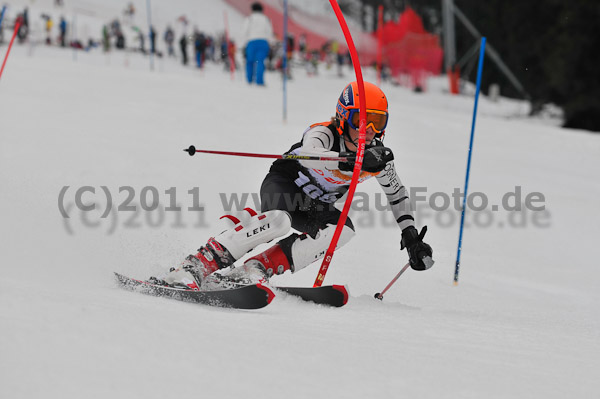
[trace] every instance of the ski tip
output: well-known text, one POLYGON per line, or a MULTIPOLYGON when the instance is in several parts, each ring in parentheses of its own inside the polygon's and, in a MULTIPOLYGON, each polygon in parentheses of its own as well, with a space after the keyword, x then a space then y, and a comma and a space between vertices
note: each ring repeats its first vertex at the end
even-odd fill
POLYGON ((115 272, 113 272, 116 279, 118 283, 123 284, 126 279, 127 278, 123 275, 119 273, 115 272))
POLYGON ((113 272, 116 280, 118 284, 126 288, 132 289, 130 288, 134 286, 137 285, 146 285, 150 284, 148 282, 129 277, 126 276, 117 272, 113 272))
POLYGON ((349 293, 347 287, 344 285, 333 285, 332 288, 342 293, 343 295, 343 304, 340 306, 346 305, 348 301, 349 297, 349 293))
POLYGON ((268 287, 261 284, 257 284, 257 287, 267 292, 267 304, 270 304, 275 297, 275 293, 269 288, 268 287))

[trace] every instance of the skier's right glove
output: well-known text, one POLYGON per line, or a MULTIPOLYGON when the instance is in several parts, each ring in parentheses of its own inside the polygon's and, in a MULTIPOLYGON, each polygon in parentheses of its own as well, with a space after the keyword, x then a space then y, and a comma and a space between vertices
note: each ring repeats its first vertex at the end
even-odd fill
POLYGON ((419 234, 415 227, 409 226, 402 231, 401 249, 406 248, 409 256, 409 260, 411 267, 415 270, 426 270, 433 266, 432 251, 432 247, 422 241, 427 231, 427 226, 423 227, 419 234))
MULTIPOLYGON (((373 147, 366 148, 364 154, 362 168, 361 170, 372 173, 377 173, 383 170, 388 162, 393 160, 394 158, 393 152, 388 147, 380 146, 371 146, 373 147)), ((353 171, 355 163, 355 153, 340 153, 340 156, 349 158, 348 162, 339 162, 339 169, 343 171, 353 171)))

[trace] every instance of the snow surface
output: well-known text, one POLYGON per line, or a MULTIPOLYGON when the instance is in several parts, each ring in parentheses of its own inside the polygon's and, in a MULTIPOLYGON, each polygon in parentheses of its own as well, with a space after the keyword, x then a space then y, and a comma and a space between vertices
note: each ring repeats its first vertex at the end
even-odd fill
MULTIPOLYGON (((298 69, 288 87, 288 122, 282 123, 282 86, 277 73, 267 74, 267 88, 249 87, 238 72, 234 80, 219 66, 209 63, 204 71, 181 67, 175 60, 161 59, 152 73, 145 58, 138 55, 79 53, 75 62, 71 51, 42 47, 14 46, 0 85, 1 276, 0 281, 0 398, 162 398, 171 397, 354 398, 387 397, 442 398, 593 398, 600 389, 597 374, 600 364, 598 270, 600 135, 564 129, 526 118, 526 104, 504 99, 495 104, 481 97, 469 190, 483 192, 497 205, 502 195, 520 185, 524 195, 538 191, 545 196, 546 213, 528 211, 517 214, 497 211, 490 226, 465 229, 460 285, 452 285, 458 235, 458 212, 442 213, 454 223, 436 219, 437 213, 424 209, 417 224, 430 226, 426 239, 433 247, 436 264, 429 272, 407 271, 380 303, 373 298, 407 262, 406 253, 399 251, 400 233, 383 211, 352 212, 358 236, 335 255, 325 284, 347 284, 352 295, 347 306, 338 309, 316 306, 279 293, 271 305, 259 311, 224 310, 140 295, 116 288, 113 271, 144 279, 177 263, 222 228, 217 219, 224 213, 219 193, 256 193, 269 166, 270 160, 203 155, 191 158, 180 150, 192 144, 205 149, 284 153, 310 123, 327 120, 333 113, 336 99, 352 74, 340 79, 324 68, 312 79, 298 69), (174 186, 183 212, 141 211, 140 195, 145 186, 157 187, 162 208, 171 205, 165 191, 174 186), (111 191, 115 208, 128 197, 119 187, 132 186, 138 213, 112 211, 106 219, 100 217, 107 203, 101 186, 111 191), (83 204, 97 203, 97 210, 83 213, 73 205, 77 188, 95 186, 96 193, 83 193, 83 204), (69 186, 63 202, 71 217, 65 220, 59 212, 59 192, 69 186), (204 212, 189 211, 195 186, 204 212), (535 216, 544 227, 533 226, 535 216), (509 227, 516 220, 525 226, 509 227)), ((474 98, 445 94, 446 80, 431 79, 428 93, 418 94, 387 84, 381 85, 389 97, 391 117, 385 143, 395 151, 397 168, 405 184, 448 193, 463 185, 474 98)), ((318 272, 318 263, 300 272, 272 278, 273 284, 310 285, 318 272)), ((381 191, 374 179, 358 187, 372 200, 381 191)), ((206 1, 206 7, 221 19, 223 4, 206 1)), ((376 81, 372 71, 365 71, 367 80, 376 81)), ((469 210, 469 221, 478 216, 469 210)))

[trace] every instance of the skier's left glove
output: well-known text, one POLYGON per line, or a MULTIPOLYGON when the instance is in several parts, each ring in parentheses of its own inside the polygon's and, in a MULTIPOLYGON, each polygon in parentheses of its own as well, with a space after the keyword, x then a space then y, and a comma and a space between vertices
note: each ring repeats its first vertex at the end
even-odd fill
MULTIPOLYGON (((374 146, 365 149, 362 167, 362 171, 373 173, 377 173, 383 170, 388 162, 394 160, 394 155, 390 148, 382 146, 374 146)), ((353 171, 355 163, 355 158, 351 158, 346 162, 339 162, 339 169, 343 171, 353 171)), ((345 156, 349 157, 356 154, 352 153, 340 153, 340 156, 345 157, 345 156)))
POLYGON ((426 270, 433 266, 432 251, 431 246, 423 242, 423 238, 425 235, 427 230, 427 226, 423 227, 419 234, 415 227, 409 226, 402 231, 401 249, 406 248, 409 256, 409 260, 411 267, 415 270, 426 270))

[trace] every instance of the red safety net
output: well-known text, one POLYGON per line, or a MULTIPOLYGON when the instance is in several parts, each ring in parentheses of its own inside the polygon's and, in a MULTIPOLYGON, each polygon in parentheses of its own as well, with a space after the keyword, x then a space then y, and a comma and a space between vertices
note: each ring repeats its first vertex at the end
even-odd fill
POLYGON ((427 75, 439 75, 442 69, 443 53, 438 37, 425 31, 421 18, 408 6, 402 14, 398 23, 392 22, 385 23, 382 28, 383 62, 389 67, 391 75, 398 83, 414 88, 426 89, 425 83, 427 75))
MULTIPOLYGON (((383 63, 388 67, 393 78, 396 82, 409 87, 425 89, 426 77, 430 75, 440 75, 442 66, 443 55, 438 36, 429 33, 424 29, 422 19, 408 6, 397 23, 393 22, 386 22, 382 28, 382 53, 383 63)), ((346 53, 347 49, 337 23, 328 16, 321 16, 309 15, 290 5, 290 13, 288 23, 288 32, 297 38, 301 35, 305 35, 308 49, 322 49, 326 43, 335 41, 339 46, 339 53, 346 53)), ((362 66, 373 65, 377 58, 377 48, 378 32, 371 34, 356 31, 352 31, 353 36, 362 66)), ((271 20, 276 37, 281 41, 283 30, 282 8, 279 0, 262 0, 264 12, 271 20)), ((224 0, 242 14, 247 16, 250 12, 250 4, 255 0, 224 0)))

